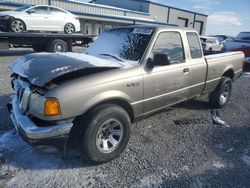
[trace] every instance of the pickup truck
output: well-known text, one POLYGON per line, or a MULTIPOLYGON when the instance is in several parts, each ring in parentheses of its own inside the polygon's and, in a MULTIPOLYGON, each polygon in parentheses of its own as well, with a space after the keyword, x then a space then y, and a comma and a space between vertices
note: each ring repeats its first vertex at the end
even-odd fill
POLYGON ((12 86, 15 92, 11 102, 8 106, 13 124, 23 139, 35 147, 43 146, 60 148, 67 148, 71 144, 78 147, 92 162, 97 163, 107 162, 119 156, 125 148, 129 140, 131 123, 148 115, 180 102, 205 94, 209 94, 209 103, 216 108, 224 107, 229 100, 232 89, 232 82, 241 75, 244 56, 243 52, 233 52, 208 56, 204 57, 197 32, 193 29, 165 26, 131 26, 114 28, 101 34, 93 44, 83 54, 65 53, 35 53, 24 56, 9 65, 12 71, 12 86))
POLYGON ((245 56, 245 60, 243 61, 247 64, 250 64, 250 32, 242 32, 238 34, 234 40, 227 41, 224 45, 223 50, 226 51, 240 51, 244 52, 245 56))

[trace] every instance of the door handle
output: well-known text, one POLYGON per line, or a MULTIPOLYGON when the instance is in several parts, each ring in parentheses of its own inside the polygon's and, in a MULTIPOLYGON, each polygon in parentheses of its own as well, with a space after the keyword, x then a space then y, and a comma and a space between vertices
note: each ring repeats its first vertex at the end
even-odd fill
POLYGON ((183 73, 189 73, 189 68, 184 68, 183 71, 183 73))

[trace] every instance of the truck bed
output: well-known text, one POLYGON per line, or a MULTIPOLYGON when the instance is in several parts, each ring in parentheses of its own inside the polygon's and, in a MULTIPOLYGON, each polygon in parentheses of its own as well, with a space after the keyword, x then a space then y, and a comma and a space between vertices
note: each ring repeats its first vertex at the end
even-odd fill
POLYGON ((231 74, 233 75, 233 79, 235 79, 239 77, 242 70, 243 62, 239 65, 239 59, 244 59, 244 53, 239 51, 237 52, 229 52, 216 54, 208 55, 204 56, 207 63, 207 67, 206 86, 204 91, 205 93, 208 91, 213 91, 219 82, 219 81, 221 77, 221 73, 226 72, 230 70, 232 70, 231 74))

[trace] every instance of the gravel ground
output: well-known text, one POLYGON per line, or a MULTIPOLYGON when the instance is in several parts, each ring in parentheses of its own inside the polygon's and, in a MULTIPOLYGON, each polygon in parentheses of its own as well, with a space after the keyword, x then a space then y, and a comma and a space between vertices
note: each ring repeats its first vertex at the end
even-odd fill
POLYGON ((140 121, 132 125, 132 135, 128 146, 125 152, 117 159, 109 163, 96 166, 93 166, 83 158, 73 152, 69 153, 68 157, 64 158, 59 154, 41 154, 34 150, 20 139, 12 128, 5 105, 8 101, 11 93, 9 76, 11 72, 7 68, 10 62, 29 51, 25 51, 15 56, 14 53, 0 56, 0 170, 0 187, 122 187, 228 187, 250 187, 250 118, 249 114, 250 108, 250 74, 246 73, 238 80, 234 83, 233 90, 233 95, 230 102, 222 111, 225 120, 229 127, 216 125, 212 122, 211 109, 207 103, 206 97, 201 98, 180 104, 169 109, 140 121))

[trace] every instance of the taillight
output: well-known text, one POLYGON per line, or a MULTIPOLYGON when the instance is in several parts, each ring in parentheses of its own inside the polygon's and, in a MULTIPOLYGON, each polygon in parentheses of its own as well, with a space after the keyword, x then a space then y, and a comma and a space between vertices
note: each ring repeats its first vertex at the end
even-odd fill
POLYGON ((80 17, 73 17, 77 20, 80 20, 80 17))

